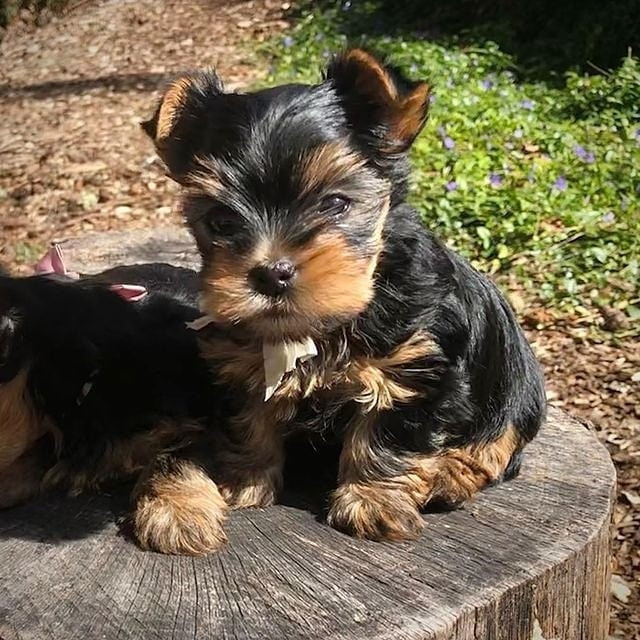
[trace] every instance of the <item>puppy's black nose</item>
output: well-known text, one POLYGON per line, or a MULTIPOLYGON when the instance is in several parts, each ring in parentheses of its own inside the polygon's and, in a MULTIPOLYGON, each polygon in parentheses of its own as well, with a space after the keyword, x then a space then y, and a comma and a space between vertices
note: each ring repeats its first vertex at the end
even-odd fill
POLYGON ((249 279, 252 286, 256 291, 262 294, 275 297, 282 294, 291 283, 295 275, 295 267, 289 260, 283 259, 271 265, 254 267, 249 274, 249 279))

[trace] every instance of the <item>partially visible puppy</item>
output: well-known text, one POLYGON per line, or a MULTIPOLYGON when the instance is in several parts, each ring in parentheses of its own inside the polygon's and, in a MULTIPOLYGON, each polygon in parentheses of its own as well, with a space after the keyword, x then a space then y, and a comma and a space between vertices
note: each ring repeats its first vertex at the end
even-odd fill
POLYGON ((167 265, 156 264, 132 267, 119 267, 97 277, 80 280, 40 276, 21 278, 0 276, 0 507, 8 507, 51 487, 66 487, 72 494, 100 486, 104 481, 140 477, 134 492, 134 529, 141 546, 169 553, 203 553, 219 547, 226 539, 222 528, 227 508, 210 476, 192 453, 198 439, 207 438, 207 428, 216 411, 205 366, 201 359, 193 332, 184 325, 198 316, 196 273, 167 265), (138 302, 129 302, 108 288, 119 281, 144 287, 149 293, 138 302))

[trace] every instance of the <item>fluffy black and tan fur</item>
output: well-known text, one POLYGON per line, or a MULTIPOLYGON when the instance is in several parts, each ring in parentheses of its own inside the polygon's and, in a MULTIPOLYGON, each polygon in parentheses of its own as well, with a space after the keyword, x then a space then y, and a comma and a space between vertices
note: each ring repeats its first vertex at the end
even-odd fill
POLYGON ((215 322, 202 332, 203 350, 217 381, 236 405, 230 418, 225 453, 216 460, 224 495, 236 508, 273 504, 281 485, 285 438, 293 432, 320 433, 341 441, 338 484, 329 501, 328 523, 357 536, 374 539, 401 539, 415 536, 423 526, 419 511, 432 500, 458 505, 484 487, 516 474, 524 445, 535 436, 545 413, 541 373, 509 306, 493 284, 424 228, 415 210, 407 204, 408 152, 427 117, 429 90, 427 84, 408 82, 363 50, 352 50, 334 59, 320 84, 282 86, 253 93, 225 93, 215 73, 203 72, 184 77, 171 86, 146 128, 174 179, 184 186, 184 212, 203 257, 201 278, 204 306, 215 322), (288 373, 272 398, 264 402, 263 342, 298 341, 309 336, 315 341, 319 354, 288 373))
POLYGON ((97 277, 77 281, 41 276, 14 278, 0 275, 0 507, 9 507, 50 488, 61 487, 75 494, 114 480, 138 479, 134 494, 133 522, 135 535, 143 547, 170 553, 202 553, 218 548, 226 539, 222 528, 227 506, 194 451, 200 441, 208 439, 208 429, 215 419, 216 407, 206 367, 200 357, 194 334, 184 324, 198 316, 196 273, 187 270, 157 264, 116 268, 97 277), (122 281, 145 286, 150 293, 140 302, 127 302, 109 289, 107 284, 122 281))

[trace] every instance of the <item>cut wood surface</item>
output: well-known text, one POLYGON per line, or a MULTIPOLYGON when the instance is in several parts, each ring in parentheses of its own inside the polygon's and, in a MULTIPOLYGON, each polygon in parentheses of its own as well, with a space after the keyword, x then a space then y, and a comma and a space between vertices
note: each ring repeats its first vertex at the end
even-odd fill
POLYGON ((163 262, 199 270, 200 260, 194 241, 186 229, 178 227, 161 227, 148 231, 138 230, 115 232, 94 233, 78 238, 63 239, 59 241, 64 253, 67 266, 72 270, 88 274, 93 274, 117 265, 163 262))
MULTIPOLYGON (((616 475, 606 450, 586 427, 557 410, 552 410, 540 436, 528 447, 521 475, 513 481, 486 490, 460 511, 425 514, 427 527, 419 540, 399 545, 355 540, 323 525, 313 498, 293 492, 284 504, 265 509, 233 512, 228 523, 229 544, 220 552, 204 558, 172 557, 138 550, 120 522, 128 507, 125 490, 77 498, 43 497, 27 505, 0 512, 0 636, 1 640, 230 639, 281 640, 298 639, 427 640, 606 640, 608 624, 609 560, 609 520, 616 475)), ((64 245, 71 267, 88 273, 119 263, 165 261, 187 265, 185 255, 198 264, 185 235, 168 231, 167 243, 183 238, 174 248, 182 257, 175 260, 168 244, 129 233, 114 245, 108 263, 102 263, 99 242, 94 240, 89 262, 79 261, 73 241, 64 245), (140 257, 136 241, 151 249, 140 257)))

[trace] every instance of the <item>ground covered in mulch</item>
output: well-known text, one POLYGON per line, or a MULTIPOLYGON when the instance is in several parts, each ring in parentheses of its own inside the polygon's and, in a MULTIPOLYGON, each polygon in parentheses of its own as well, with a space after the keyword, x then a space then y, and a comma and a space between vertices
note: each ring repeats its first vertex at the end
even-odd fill
MULTIPOLYGON (((281 14, 289 5, 275 0, 187 2, 160 0, 110 0, 89 3, 84 0, 61 17, 44 16, 37 27, 26 17, 10 27, 0 45, 0 231, 0 263, 24 274, 50 241, 93 230, 134 229, 178 222, 177 213, 172 209, 176 189, 166 178, 138 124, 153 113, 154 96, 171 77, 194 66, 215 65, 229 86, 247 86, 258 79, 264 66, 250 53, 253 45, 288 27, 281 14)), ((538 308, 529 312, 519 299, 523 321, 547 374, 550 402, 593 423, 602 442, 608 447, 619 473, 619 490, 614 515, 613 637, 640 640, 640 412, 640 345, 635 337, 621 337, 596 326, 580 326, 538 308)))

